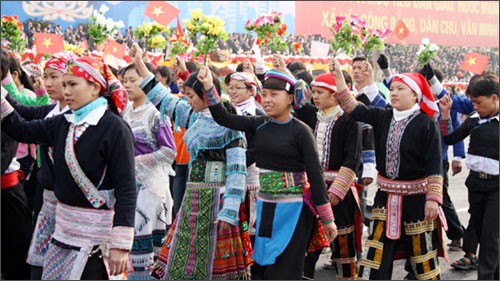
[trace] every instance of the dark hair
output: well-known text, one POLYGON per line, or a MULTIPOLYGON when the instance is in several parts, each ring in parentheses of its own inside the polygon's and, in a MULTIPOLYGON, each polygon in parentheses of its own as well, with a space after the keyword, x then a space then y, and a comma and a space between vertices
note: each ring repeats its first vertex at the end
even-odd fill
POLYGON ((119 70, 114 67, 108 64, 109 65, 107 65, 109 69, 110 69, 113 74, 113 75, 117 76, 118 72, 118 71, 119 70))
POLYGON ((166 77, 167 79, 166 84, 169 85, 172 79, 172 74, 169 68, 165 66, 158 66, 158 68, 156 70, 155 74, 159 74, 160 76, 165 78, 166 77))
MULTIPOLYGON (((137 70, 135 64, 132 63, 123 68, 123 72, 120 73, 123 75, 125 75, 126 72, 130 70, 136 70, 137 73, 137 70)), ((145 62, 145 65, 148 70, 148 71, 153 73, 155 72, 155 68, 154 67, 151 63, 145 62)))
POLYGON ((352 78, 351 74, 347 71, 346 70, 342 70, 342 71, 344 78, 346 84, 349 84, 350 82, 352 88, 352 78))
POLYGON ((301 79, 307 83, 309 86, 311 83, 314 79, 312 75, 309 71, 305 70, 300 70, 296 72, 295 71, 294 75, 296 79, 301 79))
POLYGON ((499 96, 499 86, 498 77, 494 78, 495 77, 486 78, 482 77, 484 78, 478 80, 471 88, 470 91, 470 95, 473 97, 477 97, 484 96, 488 97, 492 95, 496 95, 499 96))
POLYGON ((185 64, 187 69, 190 73, 197 72, 199 70, 199 66, 195 63, 190 61, 189 61, 185 62, 185 64))
POLYGON ((470 78, 472 79, 470 79, 466 89, 465 92, 466 95, 470 95, 471 93, 472 86, 478 81, 482 78, 482 75, 476 74, 475 75, 470 78))
POLYGON ((18 71, 21 84, 26 88, 32 91, 34 91, 33 82, 32 78, 22 69, 22 67, 18 61, 13 57, 8 56, 9 62, 9 69, 11 74, 18 71))
POLYGON ((354 62, 360 61, 364 61, 368 62, 367 58, 366 57, 358 56, 359 57, 354 57, 352 61, 352 64, 354 64, 354 62))
MULTIPOLYGON (((235 72, 230 72, 230 73, 226 75, 224 79, 224 83, 226 86, 230 83, 231 77, 235 72)), ((238 72, 240 71, 235 71, 238 72)))
MULTIPOLYGON (((202 99, 203 99, 203 87, 201 83, 197 80, 198 71, 191 73, 188 78, 184 81, 184 88, 187 86, 192 88, 197 95, 202 99)), ((216 89, 219 94, 221 93, 221 87, 219 79, 218 79, 216 74, 212 72, 213 83, 216 89)))
POLYGON ((300 71, 303 70, 307 70, 307 68, 305 64, 299 61, 292 61, 286 65, 286 67, 294 76, 295 74, 295 73, 300 71))
POLYGON ((1 65, 1 69, 2 73, 1 74, 1 78, 2 80, 6 77, 8 72, 9 72, 9 57, 6 51, 2 49, 1 52, 0 57, 1 65))
MULTIPOLYGON (((243 72, 243 64, 245 63, 240 63, 236 68, 236 72, 243 72)), ((256 73, 256 66, 252 63, 253 68, 254 72, 255 75, 256 73)))

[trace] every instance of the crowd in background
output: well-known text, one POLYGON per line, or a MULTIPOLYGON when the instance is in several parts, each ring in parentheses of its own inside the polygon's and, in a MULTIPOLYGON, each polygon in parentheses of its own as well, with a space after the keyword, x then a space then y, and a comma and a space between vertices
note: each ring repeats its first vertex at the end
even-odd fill
MULTIPOLYGON (((464 70, 460 70, 460 66, 464 57, 470 52, 475 52, 489 56, 489 62, 487 69, 495 73, 499 73, 499 48, 470 47, 440 46, 437 57, 433 62, 434 67, 440 69, 443 73, 444 81, 451 82, 468 82, 473 74, 464 70)), ((59 34, 64 37, 64 40, 70 44, 77 45, 85 39, 87 39, 86 25, 80 24, 76 27, 69 25, 65 30, 59 25, 55 25, 49 22, 35 22, 27 21, 24 25, 26 34, 29 39, 28 45, 31 47, 34 41, 33 33, 38 32, 59 34)), ((403 72, 418 71, 421 67, 417 61, 407 59, 408 56, 415 56, 419 46, 415 45, 391 44, 385 44, 384 52, 395 67, 393 70, 400 73, 403 72)), ((326 44, 330 40, 320 35, 295 35, 286 38, 289 48, 280 53, 284 55, 300 55, 311 56, 311 45, 312 41, 318 41, 326 44), (302 49, 298 54, 292 45, 295 41, 302 43, 302 49)), ((232 54, 240 54, 250 52, 255 40, 254 34, 248 33, 232 33, 227 41, 219 40, 217 44, 219 50, 225 50, 232 54)), ((142 47, 144 47, 144 40, 138 40, 135 35, 133 26, 128 26, 123 33, 119 32, 114 39, 119 43, 125 44, 130 48, 135 41, 142 47)), ((196 38, 191 38, 193 44, 196 44, 196 38)))

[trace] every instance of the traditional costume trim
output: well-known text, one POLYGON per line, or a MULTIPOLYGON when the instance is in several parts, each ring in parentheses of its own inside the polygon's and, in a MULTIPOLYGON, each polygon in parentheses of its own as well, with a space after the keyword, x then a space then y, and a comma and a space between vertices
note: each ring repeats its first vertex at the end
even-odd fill
POLYGON ((345 196, 349 191, 356 177, 356 175, 354 171, 346 167, 342 166, 339 170, 337 175, 333 183, 328 190, 328 192, 332 193, 339 197, 342 201, 343 200, 345 196))
POLYGON ((45 255, 49 247, 51 238, 55 228, 55 213, 56 205, 58 201, 53 191, 44 189, 43 196, 43 204, 40 212, 38 215, 29 250, 27 258, 27 263, 36 266, 42 267, 44 262, 45 255))
POLYGON ((365 241, 365 245, 368 247, 371 247, 376 249, 383 250, 383 247, 384 243, 382 242, 368 239, 368 240, 365 241))
POLYGON ((342 109, 349 114, 352 113, 358 104, 359 103, 355 98, 349 91, 347 88, 337 93, 336 92, 335 96, 341 105, 342 109))
POLYGON ((220 103, 221 100, 216 88, 213 85, 210 89, 206 90, 205 89, 201 92, 203 92, 203 97, 205 102, 208 106, 212 106, 217 104, 220 103))
POLYGON ((355 228, 355 225, 352 225, 338 229, 338 233, 336 234, 341 235, 346 235, 350 233, 354 232, 355 228))
POLYGON ((46 254, 43 267, 42 280, 54 279, 59 280, 79 280, 94 246, 99 245, 104 255, 107 255, 106 249, 110 240, 114 211, 109 210, 75 207, 58 202, 56 208, 56 219, 55 230, 52 237, 52 241, 46 254))
POLYGON ((442 197, 443 181, 443 177, 440 175, 432 175, 427 177, 427 183, 428 181, 427 187, 427 191, 426 200, 430 200, 435 201, 442 205, 443 201, 442 197))
POLYGON ((106 203, 105 199, 91 181, 87 177, 82 169, 79 164, 74 150, 74 141, 75 131, 76 125, 71 124, 69 128, 68 134, 66 138, 65 155, 65 159, 69 170, 75 182, 91 205, 95 208, 99 208, 106 203))
POLYGON ((111 231, 110 248, 112 249, 131 250, 133 242, 134 234, 134 228, 132 227, 118 226, 114 226, 111 231))
POLYGON ((332 222, 334 222, 334 216, 332 208, 330 202, 328 202, 326 203, 321 205, 317 205, 316 208, 318 211, 319 218, 320 218, 324 225, 332 222))
POLYGON ((443 136, 445 136, 451 134, 453 131, 451 119, 447 118, 449 119, 441 119, 440 122, 440 131, 443 136))
POLYGON ((377 177, 377 184, 382 191, 389 193, 406 196, 411 195, 423 194, 427 193, 427 188, 428 182, 427 178, 423 178, 415 180, 408 181, 398 180, 394 180, 384 177, 379 174, 377 177))
POLYGON ((440 267, 437 267, 431 271, 428 272, 423 274, 417 274, 416 277, 419 280, 430 280, 435 277, 439 275, 440 275, 441 271, 440 272, 440 267))
POLYGON ((422 263, 429 260, 437 257, 437 249, 432 251, 424 255, 416 256, 410 256, 410 261, 413 263, 422 263))
MULTIPOLYGON (((1 101, 1 120, 2 120, 9 115, 14 111, 14 109, 10 103, 4 98, 3 94, 2 94, 1 101)), ((3 93, 4 89, 2 86, 2 93, 3 93)))
POLYGON ((438 224, 437 221, 430 221, 432 222, 424 221, 418 221, 420 222, 410 223, 406 223, 404 224, 405 234, 408 235, 416 235, 432 231, 438 228, 438 224))
POLYGON ((372 209, 371 220, 377 220, 386 221, 386 217, 387 213, 385 208, 374 208, 372 209))
POLYGON ((399 176, 400 160, 400 146, 402 138, 408 125, 414 118, 420 114, 420 110, 416 110, 407 117, 399 121, 398 121, 393 117, 391 120, 390 126, 387 138, 386 149, 386 159, 385 163, 386 169, 386 173, 389 178, 394 179, 399 176))

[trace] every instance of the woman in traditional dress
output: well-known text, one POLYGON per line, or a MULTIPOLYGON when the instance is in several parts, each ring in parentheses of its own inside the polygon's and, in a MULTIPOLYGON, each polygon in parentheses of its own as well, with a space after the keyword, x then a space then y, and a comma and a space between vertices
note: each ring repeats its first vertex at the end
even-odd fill
POLYGON ((53 147, 54 166, 57 173, 53 192, 58 200, 55 209, 55 229, 44 258, 42 279, 108 279, 110 275, 118 275, 126 271, 129 266, 129 252, 132 246, 134 231, 134 215, 137 196, 134 173, 134 143, 131 131, 126 123, 118 114, 122 112, 126 104, 126 94, 121 85, 101 59, 82 57, 68 62, 67 71, 63 79, 65 101, 73 113, 60 115, 44 120, 35 120, 28 122, 21 118, 2 96, 2 126, 11 136, 20 141, 36 143, 53 147))
MULTIPOLYGON (((438 256, 441 244, 438 216, 442 202, 441 147, 439 131, 435 120, 439 112, 430 88, 424 77, 417 73, 407 73, 396 75, 390 87, 391 109, 369 107, 356 100, 346 87, 340 65, 336 59, 332 59, 330 63, 331 72, 335 74, 338 90, 335 95, 343 110, 352 118, 372 125, 376 141, 375 148, 378 175, 377 182, 379 188, 375 196, 371 220, 370 233, 366 242, 368 249, 363 255, 358 273, 358 279, 391 279, 394 259, 410 257, 414 276, 418 279, 441 279, 438 256)), ((362 64, 362 71, 369 72, 371 65, 366 62, 362 64)))
MULTIPOLYGON (((52 155, 53 147, 42 145, 40 147, 40 167, 37 173, 37 186, 35 192, 33 208, 36 220, 35 229, 33 233, 27 258, 27 262, 32 265, 31 274, 31 280, 37 280, 41 279, 42 269, 44 257, 50 242, 50 238, 54 230, 55 222, 55 210, 57 199, 54 194, 54 187, 56 176, 52 155)), ((23 118, 28 121, 39 119, 45 119, 65 113, 69 110, 64 99, 63 92, 63 76, 67 71, 67 61, 78 58, 73 53, 64 51, 55 54, 46 62, 43 76, 43 80, 38 91, 46 92, 55 103, 50 105, 36 106, 24 106, 17 102, 14 97, 18 95, 13 87, 9 87, 10 91, 6 98, 19 114, 23 118)))
MULTIPOLYGON (((171 91, 155 78, 154 74, 148 71, 142 60, 142 51, 135 43, 130 52, 139 73, 144 79, 141 83, 141 87, 151 102, 160 108, 160 113, 172 118, 176 124, 187 129, 184 135, 184 140, 190 154, 189 171, 186 191, 179 210, 174 221, 165 238, 164 244, 153 270, 153 277, 161 279, 176 280, 203 279, 247 279, 249 275, 251 248, 246 220, 241 217, 245 215, 244 204, 246 167, 245 146, 245 139, 243 134, 218 125, 213 119, 203 99, 203 88, 197 77, 197 72, 190 74, 184 83, 184 93, 188 102, 169 93, 171 91)), ((214 78, 214 83, 219 87, 218 80, 214 78)))
POLYGON ((151 279, 151 267, 158 254, 162 244, 162 240, 171 224, 173 214, 173 202, 169 186, 169 176, 174 174, 172 166, 176 154, 170 119, 162 117, 156 108, 147 100, 146 96, 139 86, 142 79, 139 75, 134 64, 130 64, 124 71, 123 84, 131 102, 130 106, 125 110, 123 118, 130 126, 134 135, 135 143, 135 153, 136 179, 138 194, 135 218, 135 229, 134 242, 131 253, 132 263, 134 271, 127 273, 128 280, 142 280, 151 279))
POLYGON ((292 104, 296 109, 301 107, 307 98, 308 93, 305 83, 279 71, 271 70, 266 73, 262 94, 262 105, 267 116, 241 116, 229 113, 222 107, 218 93, 211 83, 211 73, 202 69, 199 75, 211 112, 218 123, 229 128, 254 134, 256 165, 259 169, 260 189, 257 194, 256 234, 252 259, 256 262, 252 271, 254 279, 301 279, 305 255, 310 241, 320 248, 327 247, 336 236, 336 228, 331 205, 328 199, 314 138, 310 129, 307 125, 292 116, 291 111, 292 104))

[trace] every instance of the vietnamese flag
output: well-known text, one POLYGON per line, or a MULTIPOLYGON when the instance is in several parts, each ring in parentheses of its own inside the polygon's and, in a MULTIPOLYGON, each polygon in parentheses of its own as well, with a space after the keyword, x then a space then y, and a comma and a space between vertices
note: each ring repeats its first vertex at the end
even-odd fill
POLYGON ((63 37, 59 35, 55 34, 47 33, 36 33, 34 34, 36 49, 38 54, 54 54, 61 51, 64 51, 64 46, 63 37))
POLYGON ((486 68, 488 64, 489 59, 488 56, 477 53, 469 52, 471 53, 467 53, 460 67, 460 69, 466 70, 474 73, 479 75, 483 73, 483 72, 486 68))
POLYGON ((184 34, 180 20, 179 15, 177 15, 177 24, 176 31, 177 29, 177 34, 179 37, 183 37, 184 35, 184 34))
POLYGON ((400 18, 397 23, 393 31, 391 32, 395 34, 395 35, 400 41, 404 39, 408 36, 410 32, 402 20, 400 18))
POLYGON ((164 1, 148 1, 145 10, 144 15, 163 25, 167 25, 179 14, 180 10, 175 7, 164 1))
POLYGON ((124 44, 120 44, 108 37, 106 46, 104 52, 105 55, 108 54, 112 55, 118 58, 121 58, 126 55, 125 54, 126 45, 124 44))

